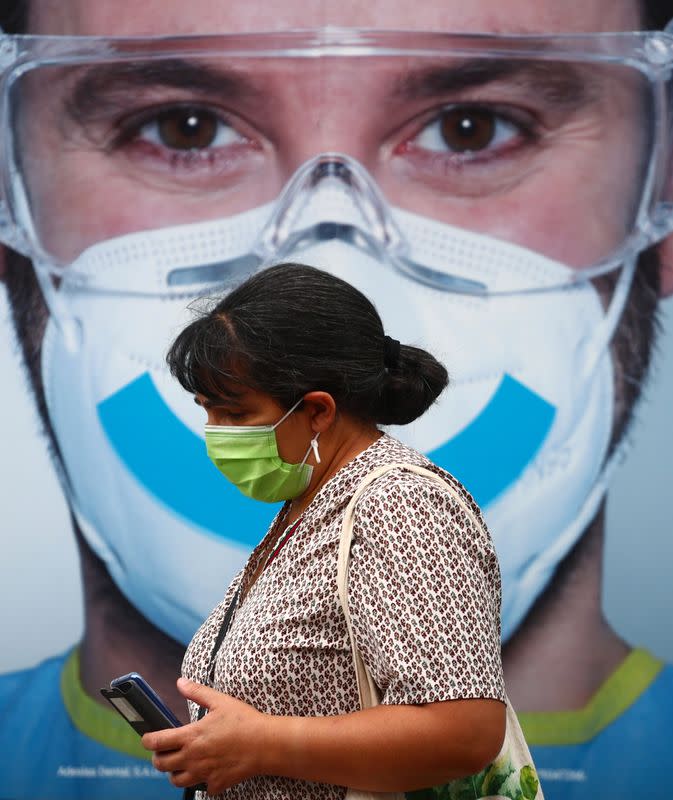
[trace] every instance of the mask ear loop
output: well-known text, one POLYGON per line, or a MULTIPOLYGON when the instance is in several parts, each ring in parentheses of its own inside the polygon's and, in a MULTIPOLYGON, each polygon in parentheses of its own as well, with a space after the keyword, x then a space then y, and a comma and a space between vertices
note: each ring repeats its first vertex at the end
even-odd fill
MULTIPOLYGON (((308 449, 300 464, 301 467, 305 464, 311 452, 313 452, 317 464, 321 464, 321 460, 318 447, 318 439, 321 432, 317 432, 311 441, 308 449)), ((275 430, 284 420, 288 418, 293 411, 303 402, 303 396, 291 407, 281 419, 272 426, 272 430, 275 430)))
POLYGON ((303 396, 282 416, 280 420, 278 420, 275 424, 271 426, 271 429, 274 430, 291 415, 296 408, 303 402, 303 396))

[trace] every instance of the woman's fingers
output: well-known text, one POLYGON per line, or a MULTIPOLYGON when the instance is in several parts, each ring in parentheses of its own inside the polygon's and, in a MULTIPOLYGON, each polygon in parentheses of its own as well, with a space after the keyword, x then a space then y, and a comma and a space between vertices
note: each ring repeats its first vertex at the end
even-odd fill
POLYGON ((177 681, 177 687, 180 692, 186 699, 191 700, 199 705, 210 709, 222 702, 222 699, 228 696, 210 687, 189 680, 181 677, 177 681))
POLYGON ((167 752, 155 753, 152 757, 152 763, 155 769, 162 772, 171 772, 184 770, 187 766, 185 757, 183 751, 176 751, 172 752, 167 752))
POLYGON ((179 728, 156 731, 144 734, 141 739, 141 743, 145 749, 159 752, 164 751, 175 751, 184 746, 190 734, 189 725, 186 725, 179 728))
POLYGON ((182 771, 177 771, 169 773, 169 779, 172 785, 178 788, 185 788, 199 784, 201 781, 194 777, 193 773, 187 770, 182 771))

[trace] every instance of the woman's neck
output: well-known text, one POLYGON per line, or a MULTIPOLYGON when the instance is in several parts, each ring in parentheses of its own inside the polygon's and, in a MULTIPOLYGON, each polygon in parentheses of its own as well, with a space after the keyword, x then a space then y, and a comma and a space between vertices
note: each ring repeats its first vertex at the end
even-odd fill
POLYGON ((285 525, 290 525, 302 515, 325 484, 344 466, 369 447, 383 435, 381 431, 374 427, 360 425, 342 420, 339 429, 335 430, 331 436, 322 436, 322 440, 320 472, 314 466, 314 476, 308 488, 303 494, 291 501, 287 514, 283 521, 285 525))

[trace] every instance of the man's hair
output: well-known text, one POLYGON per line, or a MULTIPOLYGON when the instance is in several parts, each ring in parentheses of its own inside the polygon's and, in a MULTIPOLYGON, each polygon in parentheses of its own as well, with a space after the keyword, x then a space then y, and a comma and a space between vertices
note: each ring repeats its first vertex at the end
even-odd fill
POLYGON ((673 18, 673 2, 670 0, 643 0, 644 24, 643 29, 663 29, 673 18))
POLYGON ((0 0, 0 27, 7 33, 12 33, 21 34, 27 32, 28 12, 28 0, 0 0))
MULTIPOLYGON (((6 33, 26 33, 28 18, 28 0, 0 0, 0 26, 6 33)), ((673 0, 641 0, 643 12, 643 29, 663 29, 673 17, 673 0)))

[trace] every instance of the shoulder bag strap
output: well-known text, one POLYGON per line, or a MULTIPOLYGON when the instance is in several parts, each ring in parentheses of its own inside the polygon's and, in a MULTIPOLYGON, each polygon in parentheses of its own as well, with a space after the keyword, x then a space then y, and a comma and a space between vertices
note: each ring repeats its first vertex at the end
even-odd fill
MULTIPOLYGON (((445 489, 454 494, 457 499, 465 503, 456 490, 432 471, 419 466, 401 463, 393 463, 377 468, 368 474, 357 487, 344 513, 339 546, 337 569, 337 583, 339 599, 345 617, 356 676, 361 709, 373 708, 380 703, 380 693, 356 646, 349 610, 347 589, 350 552, 353 539, 353 528, 355 508, 363 492, 376 480, 387 472, 399 468, 425 476, 433 480, 445 489)), ((375 793, 349 789, 345 800, 404 800, 404 793, 375 793)))
POLYGON ((472 517, 473 514, 457 490, 435 473, 426 468, 406 463, 391 463, 375 469, 367 475, 357 487, 344 513, 338 554, 337 573, 337 584, 340 603, 344 613, 350 641, 356 675, 361 708, 369 708, 379 704, 379 693, 356 647, 348 605, 348 594, 347 589, 350 552, 353 539, 353 528, 355 508, 362 494, 373 482, 386 473, 396 469, 403 469, 429 478, 451 494, 472 517))

